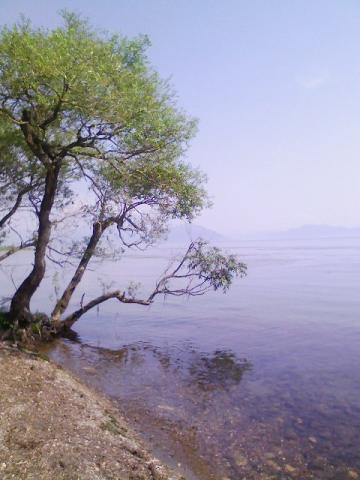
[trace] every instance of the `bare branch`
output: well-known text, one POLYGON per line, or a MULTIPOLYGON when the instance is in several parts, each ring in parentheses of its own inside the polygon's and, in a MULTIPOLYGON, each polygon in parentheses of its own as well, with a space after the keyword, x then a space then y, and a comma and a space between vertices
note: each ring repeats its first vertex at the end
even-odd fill
POLYGON ((126 296, 126 293, 118 290, 106 293, 94 299, 85 305, 82 305, 83 297, 81 301, 81 307, 66 318, 60 324, 62 328, 68 329, 83 315, 88 311, 98 305, 110 299, 114 298, 123 303, 132 303, 147 306, 152 304, 156 296, 160 295, 185 296, 199 296, 204 294, 211 289, 216 290, 220 288, 226 293, 234 277, 238 276, 243 277, 246 273, 246 266, 242 263, 238 261, 234 255, 223 255, 218 248, 210 247, 202 240, 200 239, 191 243, 185 253, 169 274, 169 267, 157 283, 153 292, 144 300, 135 298, 130 291, 130 296, 126 296), (170 283, 175 280, 183 283, 179 286, 175 286, 170 283))
POLYGON ((33 247, 36 245, 36 241, 34 240, 30 240, 25 242, 24 242, 17 246, 10 247, 9 250, 4 253, 5 254, 0 255, 0 262, 4 261, 5 259, 19 251, 24 249, 33 247))
POLYGON ((0 228, 2 228, 7 221, 13 216, 18 209, 22 201, 24 195, 28 192, 33 188, 32 186, 28 186, 21 190, 19 192, 16 198, 16 200, 14 204, 7 214, 3 216, 0 220, 0 228))

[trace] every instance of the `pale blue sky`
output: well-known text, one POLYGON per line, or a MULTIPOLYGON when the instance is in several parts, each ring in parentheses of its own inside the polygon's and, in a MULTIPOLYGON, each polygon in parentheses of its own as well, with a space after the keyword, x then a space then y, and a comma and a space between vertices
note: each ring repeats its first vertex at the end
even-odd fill
POLYGON ((200 130, 188 154, 188 159, 209 175, 208 189, 215 203, 212 209, 204 213, 197 223, 226 233, 284 229, 308 223, 321 223, 360 227, 360 2, 348 0, 166 0, 47 0, 0 0, 0 23, 13 23, 22 12, 38 25, 52 26, 59 22, 57 12, 63 8, 75 10, 89 17, 95 26, 130 36, 146 32, 153 42, 148 57, 163 77, 170 77, 179 97, 179 105, 198 118, 200 130))

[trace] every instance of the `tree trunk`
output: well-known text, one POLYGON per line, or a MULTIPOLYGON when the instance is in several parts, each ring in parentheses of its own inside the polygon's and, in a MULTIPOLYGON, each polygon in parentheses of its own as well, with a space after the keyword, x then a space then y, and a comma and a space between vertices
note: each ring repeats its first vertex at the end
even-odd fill
POLYGON ((144 300, 133 298, 126 298, 124 292, 116 291, 110 292, 102 295, 94 299, 70 315, 61 322, 60 328, 63 330, 69 330, 78 319, 88 311, 98 305, 110 299, 116 299, 123 303, 133 304, 137 304, 145 306, 149 306, 152 302, 148 300, 144 300))
POLYGON ((109 222, 97 222, 93 224, 93 232, 91 237, 74 274, 57 303, 51 315, 51 319, 54 324, 59 323, 62 314, 68 306, 74 291, 81 280, 84 274, 90 260, 95 252, 98 243, 105 229, 110 225, 109 222))
POLYGON ((33 269, 28 276, 22 283, 14 295, 12 299, 10 310, 10 316, 21 324, 29 321, 30 315, 30 302, 33 295, 44 277, 46 265, 45 260, 46 250, 50 239, 51 229, 50 215, 55 199, 61 165, 60 160, 55 164, 48 166, 45 182, 45 189, 39 212, 39 223, 37 240, 35 250, 33 269))
POLYGON ((88 311, 98 305, 110 299, 114 298, 118 298, 122 295, 120 291, 111 292, 103 295, 91 301, 87 304, 71 314, 61 323, 61 329, 66 330, 70 329, 77 320, 88 311))

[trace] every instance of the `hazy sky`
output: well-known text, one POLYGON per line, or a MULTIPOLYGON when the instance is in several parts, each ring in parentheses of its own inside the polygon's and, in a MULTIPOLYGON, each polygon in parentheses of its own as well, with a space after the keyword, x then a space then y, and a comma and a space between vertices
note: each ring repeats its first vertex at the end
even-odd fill
POLYGON ((36 24, 51 27, 60 22, 57 13, 62 7, 75 10, 89 17, 95 26, 130 36, 147 32, 153 44, 148 53, 152 63, 164 78, 170 77, 179 97, 179 105, 192 115, 198 117, 200 130, 188 153, 188 159, 209 175, 208 189, 215 203, 196 223, 227 233, 283 229, 309 223, 321 223, 360 227, 360 2, 356 0, 215 0, 0 0, 0 23, 13 23, 22 12, 36 24))

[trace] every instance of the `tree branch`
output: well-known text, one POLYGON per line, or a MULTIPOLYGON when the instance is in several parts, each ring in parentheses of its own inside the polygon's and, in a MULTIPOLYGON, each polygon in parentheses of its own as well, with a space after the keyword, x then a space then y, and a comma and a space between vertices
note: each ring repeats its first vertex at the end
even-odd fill
POLYGON ((19 251, 27 248, 33 247, 36 245, 36 241, 34 240, 29 240, 17 246, 13 247, 11 247, 8 251, 1 255, 0 256, 0 262, 4 261, 5 259, 19 251))
POLYGON ((190 296, 197 296, 202 295, 211 289, 216 290, 220 288, 226 293, 234 277, 238 276, 242 277, 246 275, 246 266, 242 263, 238 261, 234 255, 223 255, 218 248, 210 248, 204 240, 199 240, 191 242, 188 248, 173 270, 168 274, 169 268, 165 271, 163 275, 157 283, 153 291, 146 300, 138 299, 131 295, 127 298, 125 293, 118 290, 106 293, 94 299, 74 312, 61 322, 57 319, 61 326, 60 328, 69 329, 83 315, 88 311, 98 305, 110 299, 114 298, 123 303, 132 303, 147 306, 151 305, 157 295, 190 296), (174 280, 178 282, 179 278, 183 283, 179 286, 172 286, 170 282, 174 280))
POLYGON ((65 95, 69 88, 69 84, 67 83, 65 79, 64 80, 64 84, 63 89, 61 93, 52 113, 45 121, 40 124, 40 126, 43 130, 51 123, 56 120, 60 111, 65 95))
POLYGON ((75 322, 83 315, 88 311, 93 308, 102 303, 110 299, 116 299, 123 303, 129 303, 138 304, 146 306, 150 305, 150 301, 131 298, 126 298, 125 293, 117 290, 117 291, 110 292, 102 295, 94 299, 83 306, 79 309, 74 312, 61 322, 61 327, 65 329, 70 329, 75 322))
POLYGON ((29 192, 35 188, 35 185, 28 185, 28 186, 22 189, 18 194, 16 198, 16 200, 13 206, 12 207, 4 217, 0 219, 0 228, 2 228, 7 221, 14 215, 21 204, 24 195, 29 192))

